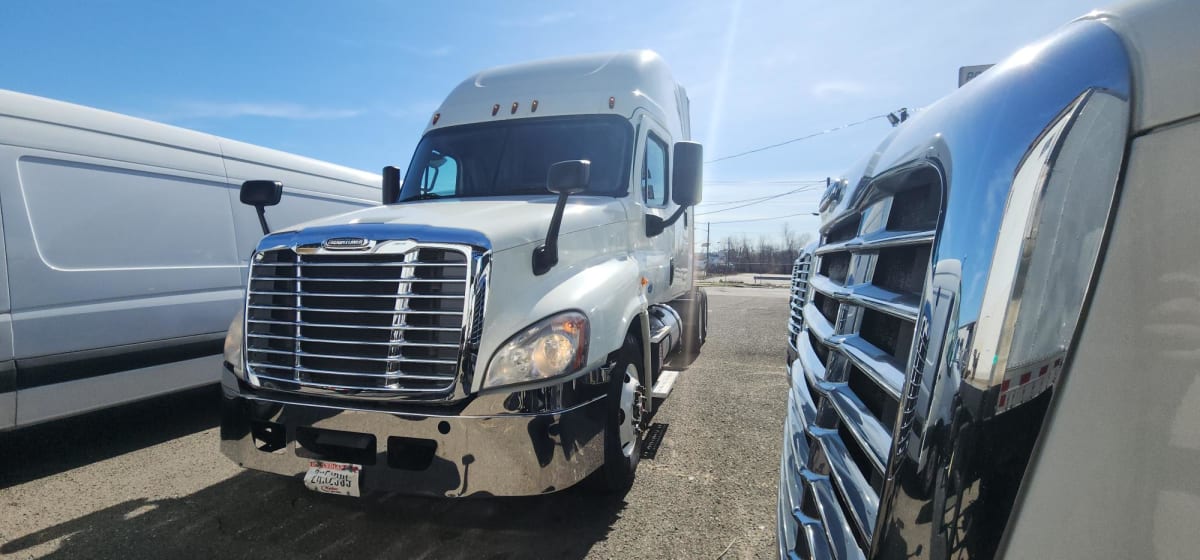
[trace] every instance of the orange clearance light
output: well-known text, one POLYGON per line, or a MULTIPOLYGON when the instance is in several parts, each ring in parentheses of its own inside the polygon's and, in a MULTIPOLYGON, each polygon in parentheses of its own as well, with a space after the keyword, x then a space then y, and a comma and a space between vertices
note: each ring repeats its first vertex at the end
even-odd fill
POLYGON ((438 121, 440 118, 440 111, 439 113, 435 113, 432 120, 432 125, 436 125, 438 121))
POLYGON ((643 287, 647 286, 649 282, 647 278, 645 277, 641 277, 640 283, 643 287))
POLYGON ((531 112, 536 112, 539 103, 538 100, 533 100, 531 104, 531 112))
POLYGON ((510 111, 510 114, 514 114, 517 112, 518 106, 518 102, 513 101, 510 111))
POLYGON ((494 104, 492 108, 491 114, 492 116, 496 116, 500 107, 499 104, 494 104))
POLYGON ((608 105, 611 110, 615 107, 615 97, 611 96, 610 96, 608 100, 608 105))

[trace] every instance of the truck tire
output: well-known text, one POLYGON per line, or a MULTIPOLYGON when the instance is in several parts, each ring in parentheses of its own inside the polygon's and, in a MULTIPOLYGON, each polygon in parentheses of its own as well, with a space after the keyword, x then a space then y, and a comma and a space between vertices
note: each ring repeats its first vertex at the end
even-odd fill
POLYGON ((641 454, 646 419, 642 410, 642 404, 648 393, 641 383, 643 365, 641 347, 637 338, 630 334, 626 338, 621 349, 614 354, 615 363, 611 372, 607 397, 608 407, 605 435, 605 457, 600 478, 605 492, 620 492, 626 490, 632 485, 641 454))

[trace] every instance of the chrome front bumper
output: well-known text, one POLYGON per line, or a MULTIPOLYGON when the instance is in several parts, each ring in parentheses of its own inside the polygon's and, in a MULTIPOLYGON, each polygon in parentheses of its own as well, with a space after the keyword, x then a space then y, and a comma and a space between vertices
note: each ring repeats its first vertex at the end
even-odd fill
POLYGON ((599 468, 603 464, 606 409, 603 395, 554 412, 483 415, 436 414, 336 408, 322 404, 287 402, 278 397, 267 398, 241 389, 232 374, 225 370, 223 377, 221 452, 245 468, 298 477, 306 472, 312 459, 362 464, 361 490, 448 497, 537 495, 569 488, 599 468), (352 448, 340 447, 338 443, 353 442, 352 448))

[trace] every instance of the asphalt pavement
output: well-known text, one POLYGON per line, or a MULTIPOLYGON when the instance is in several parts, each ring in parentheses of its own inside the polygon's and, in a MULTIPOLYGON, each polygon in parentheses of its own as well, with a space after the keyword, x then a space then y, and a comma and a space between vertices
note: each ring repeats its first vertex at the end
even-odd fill
POLYGON ((0 558, 446 558, 519 559, 528 558, 774 558, 775 502, 781 432, 787 394, 784 373, 787 289, 712 287, 710 293, 710 337, 699 358, 681 374, 670 399, 663 403, 652 421, 667 429, 655 458, 642 461, 634 487, 622 496, 599 497, 581 488, 530 498, 439 500, 380 494, 359 499, 311 493, 297 480, 240 469, 218 452, 218 393, 215 386, 0 435, 0 558))

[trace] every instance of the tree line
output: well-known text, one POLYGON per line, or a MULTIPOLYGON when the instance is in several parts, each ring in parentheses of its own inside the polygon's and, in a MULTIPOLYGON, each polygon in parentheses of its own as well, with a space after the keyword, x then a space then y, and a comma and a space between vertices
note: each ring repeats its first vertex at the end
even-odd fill
POLYGON ((771 238, 763 234, 753 240, 744 234, 740 236, 730 236, 708 248, 708 274, 720 274, 743 273, 790 275, 794 261, 798 257, 800 250, 812 240, 813 236, 807 232, 796 232, 785 223, 780 236, 771 238))

